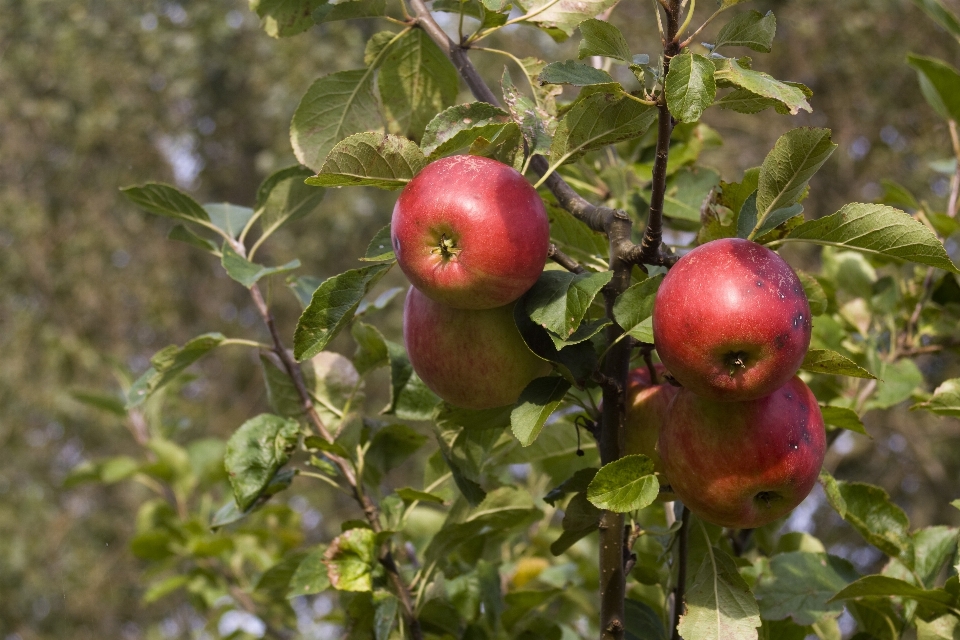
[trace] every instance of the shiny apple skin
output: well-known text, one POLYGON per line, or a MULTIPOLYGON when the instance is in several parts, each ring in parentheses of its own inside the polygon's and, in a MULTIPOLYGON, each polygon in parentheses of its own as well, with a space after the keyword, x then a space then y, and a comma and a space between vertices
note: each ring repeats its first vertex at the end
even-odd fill
POLYGON ((797 372, 809 347, 812 325, 809 303, 800 281, 788 264, 774 252, 758 244, 743 239, 720 239, 699 246, 681 258, 668 272, 657 293, 653 317, 653 332, 658 355, 669 371, 683 386, 700 395, 718 401, 744 401, 766 396, 782 386, 797 372), (735 362, 740 357, 742 366, 735 362))
MULTIPOLYGON (((660 475, 659 479, 661 486, 669 485, 657 447, 659 432, 666 418, 669 405, 679 390, 665 381, 662 376, 666 371, 662 364, 655 364, 658 385, 652 383, 649 369, 645 366, 633 370, 628 374, 626 408, 623 427, 624 431, 623 455, 643 454, 650 458, 654 465, 654 471, 660 475)), ((674 494, 670 492, 661 492, 658 497, 658 502, 674 500, 674 494)))
POLYGON ((696 395, 688 389, 681 389, 672 402, 660 435, 658 446, 666 474, 677 497, 695 514, 707 521, 730 528, 756 528, 780 518, 801 503, 816 483, 824 458, 826 443, 823 419, 816 398, 800 377, 794 377, 771 395, 760 399, 737 403, 714 402, 696 395))
POLYGON ((518 171, 498 161, 478 156, 459 155, 437 160, 426 167, 405 186, 396 203, 391 222, 392 244, 401 268, 412 284, 434 300, 460 309, 487 309, 503 306, 516 300, 536 282, 545 264, 549 243, 549 222, 543 202, 533 187, 518 171), (449 251, 440 249, 445 237, 449 251))
POLYGON ((415 288, 410 288, 405 301, 403 333, 408 356, 415 371, 427 386, 444 400, 456 406, 471 409, 484 409, 513 404, 530 381, 550 373, 550 365, 532 353, 524 342, 515 324, 512 304, 492 309, 476 310, 457 309, 434 301, 415 288))

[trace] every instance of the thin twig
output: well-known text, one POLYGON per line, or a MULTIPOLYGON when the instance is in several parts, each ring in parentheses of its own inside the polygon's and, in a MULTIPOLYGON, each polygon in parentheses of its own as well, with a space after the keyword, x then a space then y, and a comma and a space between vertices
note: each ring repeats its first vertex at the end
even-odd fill
MULTIPOLYGON (((273 351, 281 361, 300 398, 304 412, 319 435, 329 442, 333 442, 333 438, 317 412, 305 383, 302 372, 292 355, 285 347, 277 329, 274 319, 258 285, 254 284, 250 289, 250 294, 261 318, 267 327, 273 342, 273 351)), ((400 600, 404 616, 414 640, 422 640, 423 637, 419 622, 416 618, 409 588, 398 570, 388 543, 384 543, 381 549, 379 561, 385 567, 400 600)), ((367 520, 374 532, 378 533, 382 531, 378 507, 363 491, 362 482, 348 460, 334 454, 326 453, 327 458, 336 466, 351 488, 354 498, 363 511, 367 520)), ((243 245, 235 243, 237 252, 244 256, 245 250, 243 245)))
POLYGON ((578 274, 584 273, 585 269, 571 257, 567 255, 557 248, 555 244, 550 243, 548 250, 547 257, 569 271, 578 274))

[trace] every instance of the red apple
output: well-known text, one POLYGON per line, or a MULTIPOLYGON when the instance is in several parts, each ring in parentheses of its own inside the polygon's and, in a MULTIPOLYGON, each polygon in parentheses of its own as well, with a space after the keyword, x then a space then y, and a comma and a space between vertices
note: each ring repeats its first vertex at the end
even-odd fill
POLYGON ((433 301, 414 287, 407 294, 404 309, 404 340, 412 366, 424 383, 440 397, 453 405, 470 409, 484 409, 513 404, 530 381, 550 373, 550 365, 532 353, 523 341, 513 317, 513 304, 491 309, 475 310, 458 309, 433 301))
POLYGON ((544 267, 549 243, 549 223, 543 203, 536 191, 518 171, 498 161, 478 156, 461 155, 444 158, 430 164, 408 183, 401 193, 394 209, 391 224, 392 243, 401 269, 414 286, 436 301, 461 309, 486 309, 503 306, 517 299, 535 283, 544 267))
POLYGON ((774 252, 758 244, 743 239, 721 239, 704 244, 682 257, 668 272, 657 293, 653 317, 653 333, 658 355, 669 371, 683 386, 700 395, 718 401, 744 401, 766 396, 782 386, 795 374, 802 363, 809 345, 812 325, 809 304, 800 281, 788 264, 774 252))
POLYGON ((823 421, 816 397, 799 377, 793 377, 787 384, 766 397, 739 403, 715 402, 699 396, 685 388, 676 395, 660 433, 658 446, 666 474, 677 497, 694 513, 705 520, 725 527, 754 528, 773 521, 789 512, 807 497, 817 480, 824 458, 826 441, 823 421))
MULTIPOLYGON (((624 431, 623 455, 643 454, 653 460, 655 472, 661 475, 660 485, 669 485, 669 480, 664 476, 662 461, 657 449, 659 433, 667 414, 668 407, 679 389, 667 383, 662 377, 666 369, 660 364, 656 364, 657 383, 652 382, 649 368, 645 366, 632 370, 628 377, 624 431)), ((674 495, 667 493, 660 493, 659 500, 672 500, 674 495)))

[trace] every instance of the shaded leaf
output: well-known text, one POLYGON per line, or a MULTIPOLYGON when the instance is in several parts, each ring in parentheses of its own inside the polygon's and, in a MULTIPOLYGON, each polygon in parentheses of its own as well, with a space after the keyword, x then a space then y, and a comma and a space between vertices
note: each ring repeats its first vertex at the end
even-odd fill
POLYGON ((327 572, 327 568, 323 562, 326 546, 319 545, 301 560, 289 582, 286 597, 292 598, 320 593, 331 587, 327 572))
POLYGON ((828 603, 834 594, 859 577, 849 561, 824 553, 795 552, 775 554, 770 560, 770 571, 760 576, 754 591, 759 602, 760 612, 764 619, 781 620, 790 617, 799 625, 811 625, 825 615, 838 615, 844 607, 839 603, 828 603))
POLYGON ((229 243, 225 242, 222 249, 221 263, 228 275, 233 279, 246 287, 250 288, 265 276, 291 271, 300 267, 300 261, 296 259, 277 267, 267 267, 251 262, 236 252, 229 243))
POLYGON ((831 246, 850 248, 867 253, 897 258, 931 266, 955 273, 960 272, 951 261, 939 240, 930 229, 902 211, 884 205, 853 203, 845 206, 838 212, 820 219, 806 222, 790 232, 788 236, 778 242, 801 241, 831 246))
POLYGON ((218 256, 221 254, 218 245, 211 240, 197 234, 183 225, 178 224, 171 229, 167 237, 172 240, 180 241, 218 256))
POLYGON ((657 117, 657 108, 642 104, 631 99, 606 93, 595 93, 575 103, 559 122, 550 149, 550 158, 551 166, 558 166, 575 159, 586 151, 631 138, 638 137, 647 131, 657 117))
POLYGON ((395 415, 401 419, 418 420, 427 420, 433 415, 434 411, 440 400, 422 381, 413 369, 405 350, 403 346, 388 340, 386 343, 391 371, 391 388, 390 403, 381 413, 395 415))
POLYGON ((531 319, 562 338, 569 337, 576 331, 597 294, 611 280, 612 272, 588 273, 574 274, 564 271, 550 270, 542 273, 539 279, 524 297, 526 311, 531 319))
POLYGON ((825 423, 831 425, 866 435, 870 436, 866 431, 864 426, 858 415, 854 410, 843 407, 820 405, 821 414, 825 423))
POLYGON ((453 102, 458 90, 459 77, 456 70, 440 49, 423 29, 412 29, 402 36, 389 50, 384 57, 378 78, 378 85, 383 111, 387 119, 390 132, 404 135, 415 140, 420 140, 426 126, 435 115, 453 102))
POLYGON ((421 143, 422 152, 431 160, 468 146, 481 137, 491 140, 508 126, 516 126, 507 112, 499 108, 484 102, 474 102, 451 107, 437 114, 427 125, 421 143))
POLYGON ((337 143, 353 134, 382 128, 382 122, 376 98, 373 92, 373 69, 361 69, 334 73, 316 80, 302 98, 294 114, 290 131, 291 142, 297 158, 302 164, 316 171, 320 170, 328 153, 337 143))
POLYGON ((836 352, 826 349, 809 349, 800 368, 815 373, 841 375, 860 378, 878 379, 873 375, 848 358, 836 352))
POLYGON ((581 86, 610 83, 614 82, 613 78, 605 71, 580 62, 570 60, 561 62, 554 62, 546 65, 540 73, 537 79, 541 84, 567 84, 575 86, 581 86))
POLYGON ((955 612, 955 596, 943 589, 926 589, 902 580, 883 575, 870 575, 859 579, 838 592, 830 601, 838 601, 867 597, 900 597, 915 600, 924 606, 930 611, 941 613, 955 612))
POLYGON ((715 50, 723 46, 741 46, 762 52, 770 52, 776 31, 776 19, 771 10, 764 15, 757 11, 752 10, 738 15, 720 29, 715 44, 715 50))
POLYGON ((640 323, 652 316, 656 294, 664 276, 660 274, 631 286, 618 297, 614 305, 614 318, 623 330, 634 337, 639 337, 632 333, 640 323))
POLYGON ((242 510, 248 509, 260 495, 277 472, 287 462, 290 453, 297 443, 299 432, 299 424, 294 420, 270 414, 261 414, 245 422, 228 440, 224 462, 238 507, 242 510))
POLYGON ((557 408, 571 385, 564 378, 557 376, 549 376, 535 379, 528 384, 521 394, 514 409, 511 413, 511 427, 515 436, 522 446, 529 446, 536 439, 548 418, 557 408))
MULTIPOLYGON (((903 510, 891 502, 888 495, 882 488, 867 484, 834 480, 827 477, 825 487, 828 500, 841 517, 857 530, 865 540, 890 556, 897 558, 909 549, 909 520, 903 510)), ((821 473, 821 482, 825 478, 821 473)))
POLYGON ((916 70, 923 95, 934 110, 944 119, 960 120, 960 73, 954 67, 939 59, 909 54, 906 61, 916 70))
POLYGON ((582 60, 589 56, 599 56, 617 59, 627 63, 632 63, 632 58, 629 47, 623 35, 618 28, 608 22, 591 18, 579 23, 582 38, 578 50, 578 58, 582 60))
POLYGON ((159 351, 151 358, 151 367, 134 382, 127 394, 126 408, 132 408, 140 405, 152 394, 174 379, 186 368, 223 342, 226 338, 222 334, 215 332, 201 335, 189 341, 182 347, 175 345, 170 345, 159 351))
POLYGON ((211 223, 232 238, 237 238, 254 213, 253 209, 228 203, 209 203, 202 206, 209 216, 211 223))
POLYGON ((386 189, 399 189, 406 185, 427 163, 417 144, 403 137, 378 133, 366 132, 353 135, 341 141, 329 152, 319 173, 315 176, 306 179, 306 183, 313 186, 331 187, 336 186, 371 186, 386 189))
POLYGON ((937 387, 932 397, 925 402, 919 403, 912 406, 910 410, 922 409, 941 416, 960 417, 960 378, 955 378, 947 380, 937 387))
POLYGON ((443 498, 430 493, 410 488, 400 488, 394 492, 406 503, 411 503, 415 501, 426 502, 431 502, 441 504, 445 503, 444 502, 443 498))
POLYGON ((816 278, 807 272, 798 269, 794 271, 800 280, 808 300, 812 315, 817 316, 822 315, 827 310, 828 302, 825 290, 816 278))
POLYGON ((914 0, 914 4, 922 9, 936 22, 948 32, 960 41, 960 19, 939 0, 914 0))
POLYGON ((362 299, 392 265, 377 264, 352 270, 326 280, 315 290, 309 303, 300 318, 294 336, 294 352, 297 359, 302 360, 312 357, 324 349, 328 344, 350 320, 362 299))
POLYGON ((530 21, 546 29, 549 34, 556 40, 562 40, 571 35, 579 24, 587 18, 594 18, 607 9, 615 5, 618 0, 521 0, 517 2, 531 17, 530 21))
POLYGON ((760 169, 757 197, 757 219, 760 224, 773 212, 794 205, 806 188, 811 178, 838 146, 832 142, 829 129, 797 128, 782 135, 766 157, 760 169))
POLYGON ((625 609, 625 636, 627 640, 668 640, 667 633, 659 616, 648 604, 627 598, 624 603, 625 609))

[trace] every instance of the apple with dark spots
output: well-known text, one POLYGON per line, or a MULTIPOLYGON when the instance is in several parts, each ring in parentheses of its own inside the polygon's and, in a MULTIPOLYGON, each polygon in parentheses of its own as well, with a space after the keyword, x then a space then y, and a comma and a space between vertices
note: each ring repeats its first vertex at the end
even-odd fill
POLYGON ((512 167, 485 157, 462 155, 444 158, 428 165, 405 186, 396 203, 391 222, 392 244, 400 267, 413 285, 434 300, 460 309, 486 309, 504 306, 516 300, 536 282, 545 264, 549 243, 549 222, 543 202, 531 184, 512 167))
MULTIPOLYGON (((654 471, 660 475, 660 486, 669 485, 669 481, 664 475, 662 462, 656 447, 660 430, 666 418, 668 407, 679 389, 665 381, 663 375, 666 371, 662 364, 657 364, 653 366, 657 378, 652 381, 650 369, 645 366, 633 370, 628 374, 626 396, 626 408, 623 427, 624 439, 622 451, 624 455, 642 454, 650 458, 654 465, 654 471)), ((661 501, 673 500, 673 493, 663 492, 657 498, 661 501)))
POLYGON ((743 239, 730 238, 713 241, 697 247, 680 259, 666 275, 657 293, 653 317, 653 334, 658 355, 674 378, 686 388, 702 396, 718 401, 744 401, 766 396, 785 384, 799 370, 809 346, 812 329, 810 307, 801 282, 789 265, 777 254, 763 246, 743 239))
POLYGON ((658 448, 666 474, 676 495, 694 514, 717 525, 734 528, 756 528, 780 518, 802 502, 816 483, 824 459, 826 440, 823 420, 816 398, 804 382, 796 375, 785 385, 764 398, 737 403, 715 402, 682 388, 676 395, 660 433, 658 448))
POLYGON ((444 400, 456 406, 471 409, 484 409, 514 404, 529 381, 550 374, 551 366, 530 351, 515 324, 512 304, 491 309, 475 310, 457 309, 432 300, 412 286, 407 295, 404 307, 403 335, 408 355, 414 370, 428 387, 444 400))

